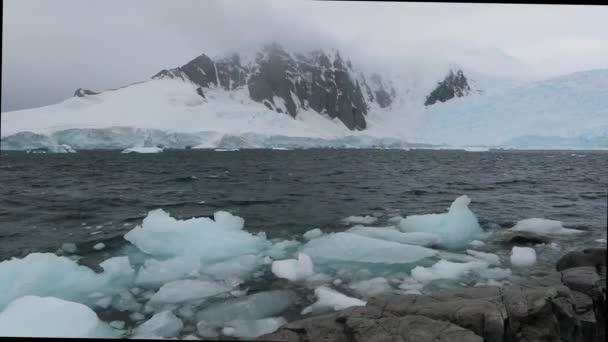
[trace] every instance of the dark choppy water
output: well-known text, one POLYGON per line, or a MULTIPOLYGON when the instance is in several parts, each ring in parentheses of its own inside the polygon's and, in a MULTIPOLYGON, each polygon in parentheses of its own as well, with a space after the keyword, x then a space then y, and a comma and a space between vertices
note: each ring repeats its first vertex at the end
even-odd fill
POLYGON ((149 210, 162 208, 178 218, 210 216, 217 210, 226 210, 244 218, 249 231, 265 231, 270 238, 289 238, 316 227, 329 231, 343 230, 340 219, 352 215, 379 215, 379 226, 392 216, 443 212, 456 197, 466 193, 472 199, 471 208, 487 230, 509 228, 518 220, 533 217, 541 217, 564 221, 564 226, 591 231, 581 237, 570 237, 563 242, 566 248, 590 244, 606 235, 608 152, 559 151, 495 152, 371 150, 253 150, 233 152, 197 151, 188 150, 149 154, 122 154, 117 151, 83 151, 76 154, 48 154, 2 153, 0 164, 0 260, 37 251, 55 251, 64 241, 76 242, 82 254, 93 253, 91 246, 103 240, 110 248, 105 254, 123 245, 122 235, 140 222, 149 210))
MULTIPOLYGON (((379 220, 373 225, 382 226, 393 216, 445 212, 455 198, 466 193, 472 200, 470 208, 477 216, 484 230, 490 233, 482 250, 498 254, 504 267, 509 267, 510 245, 501 242, 500 233, 522 219, 536 217, 560 220, 567 227, 587 231, 583 234, 556 238, 554 246, 537 246, 538 261, 534 267, 513 268, 511 280, 534 272, 552 269, 557 258, 568 250, 588 246, 605 246, 606 230, 608 167, 608 152, 495 152, 371 150, 253 150, 234 152, 194 151, 183 150, 152 154, 122 154, 118 151, 83 151, 76 154, 44 154, 2 153, 0 164, 0 261, 38 251, 55 251, 65 242, 76 242, 80 263, 99 270, 99 261, 128 252, 122 248, 129 246, 122 236, 143 219, 150 210, 160 208, 181 219, 211 215, 220 209, 245 218, 245 229, 252 232, 265 231, 269 238, 301 239, 301 234, 313 228, 321 228, 324 232, 346 230, 340 220, 351 215, 375 215, 379 220), (108 248, 95 252, 92 246, 103 241, 108 248)), ((267 265, 263 272, 239 285, 239 290, 250 294, 279 289, 290 289, 296 296, 280 314, 289 321, 303 317, 300 310, 315 301, 311 284, 293 283, 274 277, 267 265)), ((141 323, 130 316, 129 311, 143 310, 142 317, 150 318, 155 309, 147 302, 154 291, 138 292, 133 288, 112 297, 112 306, 106 309, 94 306, 96 313, 106 322, 117 320, 127 323, 123 337, 133 336, 133 329, 141 323)), ((180 338, 197 331, 198 315, 226 299, 220 298, 183 303, 172 308, 185 321, 180 338), (189 310, 198 311, 197 316, 188 315, 189 310)), ((341 272, 330 273, 334 288, 348 295, 354 296, 352 287, 334 281, 345 279, 349 284, 359 276, 341 272)), ((408 270, 399 266, 395 268, 378 269, 394 286, 406 283, 403 272, 408 270)), ((438 287, 475 286, 476 278, 463 277, 453 281, 433 283, 423 291, 432 291, 438 287)), ((264 312, 261 306, 271 304, 257 302, 256 311, 264 312)))

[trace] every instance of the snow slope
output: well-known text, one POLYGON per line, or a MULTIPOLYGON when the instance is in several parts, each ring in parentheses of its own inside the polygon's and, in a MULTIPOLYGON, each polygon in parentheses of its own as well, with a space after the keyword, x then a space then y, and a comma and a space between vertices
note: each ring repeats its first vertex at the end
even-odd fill
POLYGON ((113 91, 108 91, 84 97, 72 97, 58 104, 38 108, 2 113, 1 137, 24 131, 46 134, 70 128, 86 128, 131 127, 190 133, 205 131, 213 131, 231 134, 254 132, 262 134, 280 134, 299 137, 333 137, 351 132, 340 123, 313 112, 302 111, 295 120, 286 115, 272 111, 260 104, 250 100, 246 89, 239 89, 232 91, 213 89, 208 90, 203 98, 196 93, 196 87, 191 83, 175 79, 154 79, 113 91))

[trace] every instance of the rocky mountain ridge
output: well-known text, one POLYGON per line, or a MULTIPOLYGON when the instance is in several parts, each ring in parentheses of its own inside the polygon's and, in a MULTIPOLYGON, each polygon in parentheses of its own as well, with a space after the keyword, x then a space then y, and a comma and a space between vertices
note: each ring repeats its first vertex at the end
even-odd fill
MULTIPOLYGON (((376 73, 368 75, 354 68, 350 60, 342 57, 338 51, 328 52, 317 50, 306 53, 291 53, 275 42, 261 48, 252 60, 246 61, 237 53, 214 60, 204 53, 178 68, 160 70, 152 79, 179 79, 196 85, 196 93, 205 99, 209 89, 222 89, 226 91, 246 89, 251 99, 262 104, 271 110, 296 118, 301 110, 312 110, 333 119, 338 119, 350 130, 363 130, 367 128, 367 115, 372 107, 384 109, 390 108, 399 96, 391 80, 376 73)), ((425 105, 430 105, 438 101, 444 102, 454 97, 461 97, 472 93, 463 71, 450 69, 449 73, 428 96, 425 105)), ((79 97, 98 94, 90 90, 78 88, 74 95, 79 97)))

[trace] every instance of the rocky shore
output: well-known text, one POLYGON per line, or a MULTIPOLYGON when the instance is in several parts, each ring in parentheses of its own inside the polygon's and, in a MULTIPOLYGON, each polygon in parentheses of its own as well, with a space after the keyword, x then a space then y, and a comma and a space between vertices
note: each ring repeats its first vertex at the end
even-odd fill
POLYGON ((591 248, 566 254, 556 263, 556 271, 541 275, 533 276, 526 280, 506 287, 480 287, 446 290, 427 295, 385 295, 371 298, 365 306, 349 308, 341 311, 292 322, 285 325, 276 332, 259 337, 257 341, 305 341, 309 342, 324 341, 404 341, 419 342, 456 341, 461 342, 562 341, 585 342, 605 340, 606 315, 606 248, 591 248))

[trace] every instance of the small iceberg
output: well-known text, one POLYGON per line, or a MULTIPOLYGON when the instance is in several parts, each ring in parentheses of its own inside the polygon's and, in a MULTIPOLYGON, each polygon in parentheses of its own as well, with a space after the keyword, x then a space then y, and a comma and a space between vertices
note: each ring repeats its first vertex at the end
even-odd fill
POLYGON ((85 305, 53 297, 23 296, 11 302, 0 314, 0 334, 5 337, 34 337, 81 338, 119 338, 118 334, 99 319, 95 312, 85 305))
POLYGON ((164 151, 162 148, 158 147, 133 147, 125 149, 121 152, 124 153, 142 153, 146 154, 155 153, 159 153, 164 151))
POLYGON ((418 232, 436 234, 439 238, 439 244, 447 248, 456 249, 467 247, 468 243, 482 235, 482 230, 474 213, 467 207, 471 201, 468 196, 464 195, 457 198, 451 205, 447 213, 438 214, 416 215, 411 215, 402 220, 399 226, 402 232, 418 232))

